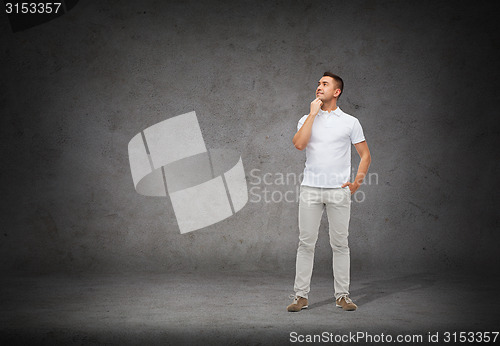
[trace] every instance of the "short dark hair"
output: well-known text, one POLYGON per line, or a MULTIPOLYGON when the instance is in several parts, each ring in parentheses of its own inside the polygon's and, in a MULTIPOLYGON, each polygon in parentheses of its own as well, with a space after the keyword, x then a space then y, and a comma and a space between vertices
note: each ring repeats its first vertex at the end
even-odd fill
POLYGON ((324 72, 323 76, 328 76, 333 78, 337 84, 337 88, 341 90, 341 92, 338 97, 339 99, 343 91, 344 84, 342 78, 337 75, 334 74, 328 71, 325 72, 324 72))

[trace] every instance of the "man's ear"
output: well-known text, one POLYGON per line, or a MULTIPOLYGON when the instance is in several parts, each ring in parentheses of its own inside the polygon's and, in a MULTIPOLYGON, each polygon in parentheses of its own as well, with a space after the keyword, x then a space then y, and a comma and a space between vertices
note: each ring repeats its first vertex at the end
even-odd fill
POLYGON ((334 93, 334 97, 337 98, 338 98, 341 92, 341 90, 340 89, 336 89, 334 93))

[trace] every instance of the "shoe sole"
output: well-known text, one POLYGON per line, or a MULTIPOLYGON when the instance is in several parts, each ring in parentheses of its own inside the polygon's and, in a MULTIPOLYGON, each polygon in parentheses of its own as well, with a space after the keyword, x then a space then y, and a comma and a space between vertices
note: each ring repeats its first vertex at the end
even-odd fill
POLYGON ((306 309, 309 307, 307 306, 303 306, 301 309, 301 310, 296 311, 292 311, 286 310, 289 312, 298 312, 302 310, 302 309, 306 309))
MULTIPOLYGON (((344 310, 347 311, 354 311, 358 308, 353 308, 355 309, 344 310)), ((337 305, 336 303, 336 307, 341 308, 343 307, 341 305, 337 305)))

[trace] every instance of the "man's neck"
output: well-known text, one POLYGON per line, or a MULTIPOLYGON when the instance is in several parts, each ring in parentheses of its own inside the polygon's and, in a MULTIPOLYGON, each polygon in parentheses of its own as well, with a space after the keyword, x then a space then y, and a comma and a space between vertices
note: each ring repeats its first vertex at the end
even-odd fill
POLYGON ((321 107, 322 110, 325 111, 329 112, 334 110, 337 109, 336 101, 335 100, 328 103, 323 103, 323 105, 321 107))

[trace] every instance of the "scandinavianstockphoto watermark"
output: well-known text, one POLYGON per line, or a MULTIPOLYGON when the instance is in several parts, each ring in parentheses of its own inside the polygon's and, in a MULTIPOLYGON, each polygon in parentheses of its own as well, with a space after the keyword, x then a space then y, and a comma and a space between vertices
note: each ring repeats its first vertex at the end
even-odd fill
MULTIPOLYGON (((304 173, 297 174, 292 172, 282 173, 284 172, 262 172, 262 170, 255 168, 250 171, 250 178, 249 182, 250 186, 249 193, 250 197, 248 202, 253 203, 298 203, 300 198, 300 186, 303 179, 304 173)), ((366 196, 362 186, 369 185, 378 185, 378 173, 368 173, 360 187, 352 196, 352 202, 361 203, 365 201, 366 196)), ((350 183, 354 181, 356 174, 353 170, 351 173, 350 183)), ((326 181, 327 177, 317 176, 317 181, 326 181)))

